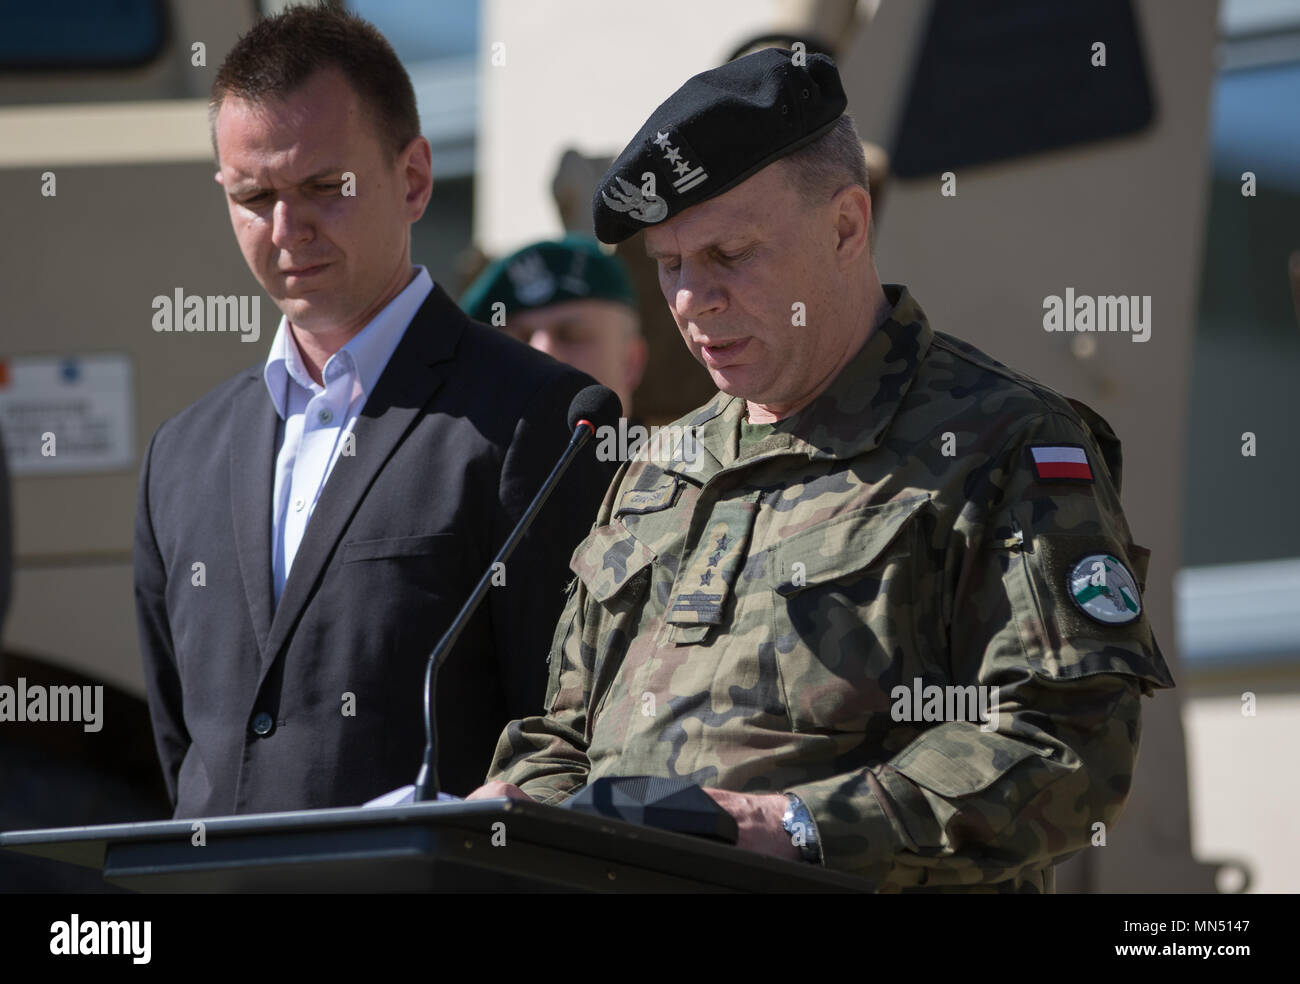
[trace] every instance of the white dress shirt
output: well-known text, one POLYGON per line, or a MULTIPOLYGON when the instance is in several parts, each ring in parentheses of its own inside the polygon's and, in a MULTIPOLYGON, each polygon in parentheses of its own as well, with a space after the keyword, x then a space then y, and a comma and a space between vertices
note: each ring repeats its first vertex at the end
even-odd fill
POLYGON ((434 287, 425 267, 417 266, 412 281, 341 349, 329 358, 322 370, 323 386, 312 381, 284 316, 280 320, 264 370, 264 379, 280 421, 277 427, 277 452, 272 506, 272 572, 275 604, 279 601, 308 522, 335 462, 341 454, 356 454, 351 436, 358 416, 417 310, 434 287))

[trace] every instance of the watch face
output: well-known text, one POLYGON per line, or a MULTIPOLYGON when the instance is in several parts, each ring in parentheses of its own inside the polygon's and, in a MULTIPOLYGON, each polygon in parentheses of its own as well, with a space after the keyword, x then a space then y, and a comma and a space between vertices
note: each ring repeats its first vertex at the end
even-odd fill
POLYGON ((786 793, 787 805, 783 815, 782 821, 788 833, 790 830, 790 826, 794 819, 797 806, 801 805, 801 801, 792 794, 786 793))
POLYGON ((787 794, 788 804, 782 820, 784 829, 791 837, 793 844, 799 848, 802 859, 809 862, 817 862, 820 856, 816 831, 810 812, 802 801, 792 794, 787 794))

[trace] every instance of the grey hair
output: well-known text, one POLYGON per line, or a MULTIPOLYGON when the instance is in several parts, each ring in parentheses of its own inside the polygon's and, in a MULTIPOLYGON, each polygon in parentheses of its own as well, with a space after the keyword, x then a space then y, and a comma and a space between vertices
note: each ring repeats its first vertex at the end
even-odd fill
POLYGON ((855 184, 869 191, 869 175, 861 140, 852 118, 846 113, 840 116, 828 131, 813 141, 781 159, 790 170, 793 185, 805 201, 810 203, 823 201, 845 186, 855 184))

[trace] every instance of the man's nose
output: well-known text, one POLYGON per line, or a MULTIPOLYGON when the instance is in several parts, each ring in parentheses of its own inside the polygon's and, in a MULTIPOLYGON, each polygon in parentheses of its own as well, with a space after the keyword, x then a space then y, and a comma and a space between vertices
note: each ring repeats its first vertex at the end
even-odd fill
POLYGON ((674 309, 679 317, 688 320, 695 320, 702 316, 721 313, 726 307, 726 293, 717 282, 707 275, 707 271, 699 264, 688 264, 684 261, 679 270, 671 302, 674 309))
POLYGON ((276 203, 273 210, 273 228, 272 243, 282 249, 289 249, 312 238, 313 229, 306 212, 306 208, 301 204, 292 204, 284 198, 280 198, 276 203))

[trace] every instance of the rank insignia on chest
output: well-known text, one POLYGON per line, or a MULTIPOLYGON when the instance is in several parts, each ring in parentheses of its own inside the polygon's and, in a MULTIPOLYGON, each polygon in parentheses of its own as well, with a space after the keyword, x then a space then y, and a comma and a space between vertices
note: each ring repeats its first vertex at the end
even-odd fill
POLYGON ((1085 449, 1079 445, 1055 444, 1029 445, 1028 452, 1037 478, 1042 481, 1077 481, 1089 483, 1093 482, 1093 475, 1085 449))
MULTIPOLYGON (((742 500, 716 504, 698 541, 679 569, 670 600, 666 623, 677 627, 718 625, 723 621, 725 606, 744 558, 757 507, 757 492, 742 500)), ((672 641, 699 641, 695 634, 677 632, 672 641)))

